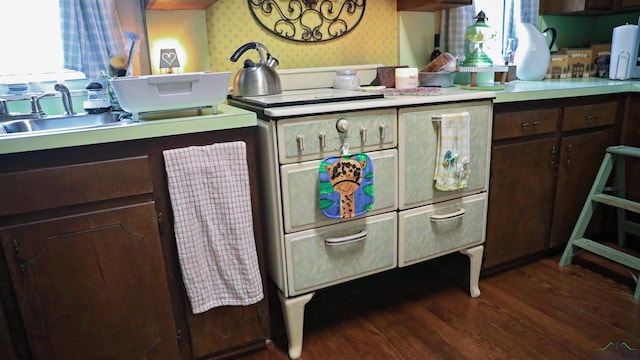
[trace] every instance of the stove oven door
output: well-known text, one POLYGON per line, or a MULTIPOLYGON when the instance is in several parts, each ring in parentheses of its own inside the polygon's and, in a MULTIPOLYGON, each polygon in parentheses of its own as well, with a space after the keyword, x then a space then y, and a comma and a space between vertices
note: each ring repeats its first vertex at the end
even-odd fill
POLYGON ((399 185, 399 206, 401 210, 452 199, 468 195, 487 191, 488 185, 492 120, 492 106, 491 101, 478 101, 400 109, 398 121, 399 185), (435 159, 438 141, 439 125, 438 118, 445 114, 452 114, 466 112, 470 113, 471 120, 470 125, 470 174, 467 187, 461 190, 447 191, 441 191, 434 188, 435 159))

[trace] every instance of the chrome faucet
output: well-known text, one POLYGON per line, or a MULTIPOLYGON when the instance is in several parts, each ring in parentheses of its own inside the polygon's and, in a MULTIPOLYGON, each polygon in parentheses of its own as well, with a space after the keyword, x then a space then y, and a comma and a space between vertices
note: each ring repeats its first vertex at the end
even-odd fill
POLYGON ((0 99, 0 122, 14 120, 35 119, 39 119, 43 118, 47 116, 43 110, 39 102, 41 98, 56 95, 53 93, 48 93, 40 95, 30 95, 31 109, 31 113, 24 113, 10 112, 9 110, 7 101, 4 99, 0 99))
POLYGON ((57 83, 54 87, 55 90, 60 92, 61 93, 62 101, 65 111, 64 115, 69 116, 75 115, 77 114, 73 109, 72 99, 70 93, 69 89, 63 84, 61 83, 57 83))

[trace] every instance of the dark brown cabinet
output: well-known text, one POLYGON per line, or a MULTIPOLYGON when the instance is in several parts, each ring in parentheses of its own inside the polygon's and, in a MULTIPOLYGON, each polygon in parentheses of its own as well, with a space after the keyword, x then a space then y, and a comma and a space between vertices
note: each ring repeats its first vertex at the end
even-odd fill
MULTIPOLYGON (((12 154, 0 155, 0 182, 4 185, 0 197, 0 296, 4 310, 0 319, 0 341, 5 337, 11 344, 17 359, 193 359, 217 357, 264 346, 269 334, 269 323, 267 297, 254 305, 218 307, 201 314, 193 315, 183 285, 173 230, 172 215, 162 150, 230 141, 245 141, 246 145, 253 215, 258 213, 254 128, 235 129, 12 154)), ((262 275, 265 280, 260 216, 254 215, 254 232, 262 275)))
POLYGON ((423 11, 430 12, 435 11, 462 6, 472 5, 472 0, 397 0, 397 11, 423 11))
POLYGON ((599 168, 607 147, 614 144, 614 133, 612 129, 592 132, 586 134, 567 136, 562 137, 559 145, 560 153, 557 175, 557 187, 553 210, 553 216, 549 247, 551 248, 566 244, 570 236, 599 168))
POLYGON ((489 268, 502 263, 537 253, 545 249, 551 223, 554 188, 554 170, 552 150, 556 143, 554 138, 526 141, 522 143, 497 145, 492 148, 491 177, 489 196, 489 216, 485 249, 484 267, 489 268))
POLYGON ((128 206, 13 226, 0 230, 0 237, 25 326, 33 359, 123 359, 127 358, 174 359, 178 357, 177 341, 162 258, 155 210, 152 201, 128 206))
POLYGON ((636 0, 569 0, 565 1, 547 0, 540 0, 540 15, 547 15, 580 14, 602 14, 620 12, 636 11, 640 9, 640 1, 636 0))
POLYGON ((621 118, 623 103, 617 96, 604 96, 515 103, 496 104, 494 108, 494 124, 489 199, 489 208, 484 267, 490 268, 540 253, 548 249, 565 244, 568 240, 604 155, 606 147, 615 143, 616 119, 621 118))
POLYGON ((547 0, 540 0, 540 15, 549 15, 566 14, 584 12, 609 12, 613 10, 614 6, 614 0, 569 0, 565 1, 547 0))

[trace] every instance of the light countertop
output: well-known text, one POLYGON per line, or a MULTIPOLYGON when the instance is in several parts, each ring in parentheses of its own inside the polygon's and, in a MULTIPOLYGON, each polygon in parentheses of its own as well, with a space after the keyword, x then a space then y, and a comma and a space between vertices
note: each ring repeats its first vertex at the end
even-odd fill
POLYGON ((600 78, 579 78, 575 79, 564 79, 537 81, 514 81, 505 84, 505 89, 501 91, 496 91, 495 103, 550 99, 568 97, 573 97, 597 95, 632 92, 636 92, 640 91, 640 81, 628 81, 612 80, 600 78))
MULTIPOLYGON (((442 95, 432 96, 392 96, 379 99, 290 107, 275 108, 266 110, 265 114, 274 118, 325 112, 337 112, 381 108, 425 105, 448 102, 493 99, 495 103, 501 103, 536 100, 633 92, 640 92, 640 81, 619 81, 597 78, 532 81, 514 81, 505 84, 504 90, 490 91, 463 90, 456 86, 446 89, 442 95)), ((228 129, 256 126, 257 122, 255 113, 220 103, 218 113, 214 115, 188 116, 154 120, 143 120, 129 124, 102 128, 80 129, 64 132, 40 132, 0 135, 0 154, 4 154, 67 147, 149 138, 228 129)))

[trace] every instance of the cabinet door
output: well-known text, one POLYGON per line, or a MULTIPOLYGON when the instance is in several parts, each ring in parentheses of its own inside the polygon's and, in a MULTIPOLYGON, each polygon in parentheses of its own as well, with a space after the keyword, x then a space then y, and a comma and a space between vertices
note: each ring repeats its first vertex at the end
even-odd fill
POLYGON ((263 301, 246 306, 226 306, 214 308, 204 313, 194 314, 187 309, 187 320, 191 331, 190 335, 191 339, 192 354, 194 358, 204 358, 217 352, 227 351, 266 337, 268 325, 268 317, 263 301))
POLYGON ((551 138, 493 147, 491 166, 491 177, 489 189, 489 208, 484 266, 488 268, 512 260, 536 253, 545 249, 550 231, 555 179, 556 140, 551 138))
POLYGON ((605 130, 592 133, 562 137, 560 147, 560 152, 553 220, 549 247, 565 244, 568 240, 594 181, 607 147, 613 145, 613 130, 605 130))
POLYGON ((179 359, 176 335, 167 287, 165 270, 160 245, 157 220, 153 201, 135 205, 59 218, 0 229, 0 237, 34 359, 179 359))

